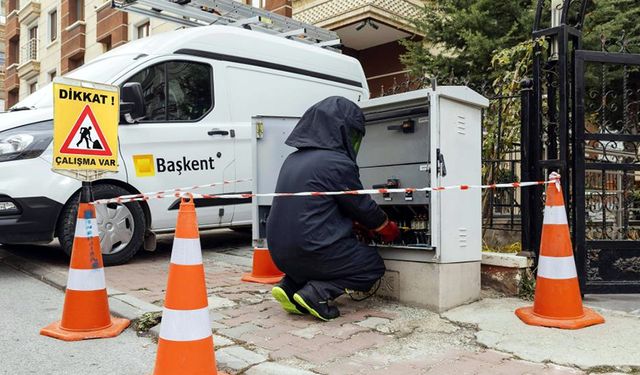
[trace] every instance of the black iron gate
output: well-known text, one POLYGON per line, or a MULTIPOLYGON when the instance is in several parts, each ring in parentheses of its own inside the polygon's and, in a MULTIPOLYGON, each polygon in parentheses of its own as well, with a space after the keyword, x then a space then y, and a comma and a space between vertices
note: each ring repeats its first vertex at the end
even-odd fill
MULTIPOLYGON (((522 101, 521 152, 523 181, 544 180, 552 170, 560 173, 571 226, 575 229, 575 216, 572 215, 574 202, 570 199, 572 190, 575 185, 573 169, 573 154, 575 118, 574 77, 574 65, 575 51, 581 49, 583 20, 586 12, 588 0, 538 0, 532 35, 534 39, 544 39, 546 43, 536 43, 534 49, 533 80, 523 82, 522 101)), ((543 187, 536 187, 522 190, 522 212, 527 214, 522 215, 522 247, 524 251, 537 253, 540 243, 540 231, 543 221, 543 187)))
MULTIPOLYGON (((533 80, 524 84, 522 94, 522 180, 543 180, 551 170, 562 174, 563 190, 571 227, 579 276, 583 293, 640 293, 640 55, 630 53, 625 37, 613 44, 603 36, 601 51, 585 51, 582 45, 582 30, 588 5, 598 6, 589 0, 538 0, 533 37, 545 39, 546 43, 536 45, 533 66, 533 80), (617 51, 609 51, 609 46, 618 45, 617 51)), ((542 224, 543 189, 523 189, 522 194, 522 211, 528 213, 522 216, 522 242, 524 250, 537 252, 542 224)))
POLYGON ((640 293, 640 54, 599 52, 579 50, 575 52, 575 76, 576 118, 574 154, 575 185, 573 190, 575 223, 574 233, 577 264, 583 293, 640 293))

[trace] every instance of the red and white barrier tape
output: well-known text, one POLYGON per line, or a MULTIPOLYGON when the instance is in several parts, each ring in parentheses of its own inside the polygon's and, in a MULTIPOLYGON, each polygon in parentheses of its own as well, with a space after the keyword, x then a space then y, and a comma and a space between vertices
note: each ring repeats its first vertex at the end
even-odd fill
POLYGON ((210 188, 235 183, 252 181, 252 179, 237 179, 235 180, 227 180, 220 182, 211 183, 211 184, 196 185, 188 187, 178 188, 161 191, 127 195, 120 196, 115 198, 98 200, 93 202, 95 204, 122 203, 126 203, 136 201, 143 201, 151 199, 159 199, 171 197, 181 197, 178 194, 184 193, 193 190, 204 188, 210 188))
MULTIPOLYGON (((436 192, 450 190, 489 189, 512 188, 517 188, 550 184, 556 184, 559 179, 559 176, 546 181, 521 182, 481 185, 457 185, 441 187, 408 188, 382 189, 369 189, 346 191, 318 192, 278 193, 267 193, 255 194, 251 193, 241 194, 223 194, 219 195, 209 194, 203 194, 187 192, 186 188, 170 190, 171 194, 167 194, 167 192, 159 192, 122 196, 110 199, 95 200, 94 204, 127 203, 137 201, 143 201, 151 199, 159 199, 172 197, 177 198, 216 199, 244 199, 256 197, 284 197, 307 196, 324 196, 347 195, 371 195, 395 193, 436 192)), ((216 186, 236 182, 242 182, 250 180, 234 180, 221 183, 200 186, 191 188, 191 189, 216 186)))

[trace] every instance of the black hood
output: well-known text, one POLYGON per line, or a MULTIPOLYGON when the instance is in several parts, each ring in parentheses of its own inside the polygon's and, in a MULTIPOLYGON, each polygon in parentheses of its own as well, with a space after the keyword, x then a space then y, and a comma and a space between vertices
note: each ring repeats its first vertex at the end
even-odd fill
POLYGON ((364 120, 364 115, 360 108, 353 102, 343 97, 333 96, 320 101, 306 111, 285 143, 290 146, 300 149, 310 148, 334 150, 345 154, 355 161, 356 154, 349 138, 350 130, 354 129, 364 135, 365 131, 364 120))

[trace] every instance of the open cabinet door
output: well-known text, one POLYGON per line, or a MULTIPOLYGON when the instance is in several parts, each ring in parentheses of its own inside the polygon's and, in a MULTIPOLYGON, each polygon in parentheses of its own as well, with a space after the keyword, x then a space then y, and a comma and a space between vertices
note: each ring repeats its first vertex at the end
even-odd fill
MULTIPOLYGON (((436 91, 433 99, 436 103, 438 123, 436 127, 437 143, 433 151, 437 186, 468 185, 481 185, 481 109, 462 102, 460 97, 436 91)), ((438 230, 440 247, 447 250, 440 253, 440 261, 444 263, 474 261, 480 260, 482 239, 481 226, 481 189, 460 190, 446 190, 438 193, 439 203, 436 212, 440 217, 438 230)))
MULTIPOLYGON (((253 170, 252 177, 252 192, 257 193, 274 193, 276 184, 282 164, 289 154, 295 151, 296 149, 286 145, 285 141, 300 119, 293 117, 273 117, 259 116, 252 118, 252 166, 253 170)), ((253 235, 254 245, 261 247, 266 247, 266 221, 273 198, 269 197, 257 197, 252 200, 253 220, 253 235)))

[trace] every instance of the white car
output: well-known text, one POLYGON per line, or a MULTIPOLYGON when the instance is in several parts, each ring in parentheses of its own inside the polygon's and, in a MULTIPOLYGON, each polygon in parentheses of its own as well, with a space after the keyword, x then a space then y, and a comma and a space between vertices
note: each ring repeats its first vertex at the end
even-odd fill
MULTIPOLYGON (((174 31, 131 42, 109 52, 65 76, 76 79, 119 85, 121 89, 121 111, 138 120, 132 123, 122 120, 119 129, 119 170, 94 183, 94 197, 98 199, 238 179, 247 179, 251 176, 250 145, 251 116, 258 115, 301 116, 308 107, 327 96, 338 95, 357 101, 368 99, 369 93, 364 72, 356 59, 317 47, 258 32, 225 26, 209 26, 174 31)), ((0 114, 0 240, 1 244, 49 242, 57 236, 65 253, 71 253, 80 182, 51 171, 53 89, 49 84, 14 106, 10 112, 0 114)), ((101 245, 105 265, 125 263, 142 247, 151 250, 155 247, 154 234, 174 231, 179 200, 175 199, 156 199, 143 202, 97 206, 101 245)), ((250 200, 196 200, 201 229, 221 227, 239 228, 251 225, 250 200)), ((251 191, 251 181, 246 181, 198 191, 209 193, 238 193, 251 191)))

